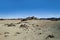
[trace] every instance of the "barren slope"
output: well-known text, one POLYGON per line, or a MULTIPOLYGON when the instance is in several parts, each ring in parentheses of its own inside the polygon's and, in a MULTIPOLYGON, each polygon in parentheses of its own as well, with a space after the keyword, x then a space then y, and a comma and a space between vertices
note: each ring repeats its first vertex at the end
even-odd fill
POLYGON ((5 20, 1 21, 0 19, 0 40, 60 40, 60 21, 55 21, 41 20, 34 20, 22 21, 22 22, 19 20, 5 20))

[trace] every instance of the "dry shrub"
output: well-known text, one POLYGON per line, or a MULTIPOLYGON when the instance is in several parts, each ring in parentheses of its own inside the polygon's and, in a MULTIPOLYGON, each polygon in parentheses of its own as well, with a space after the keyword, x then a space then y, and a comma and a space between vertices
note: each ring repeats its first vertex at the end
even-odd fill
POLYGON ((8 37, 10 35, 4 35, 4 37, 8 37))
POLYGON ((38 33, 38 35, 41 35, 43 33, 38 33))
POLYGON ((25 22, 23 23, 27 23, 29 22, 25 22))
POLYGON ((19 22, 15 24, 20 24, 22 22, 19 22))
POLYGON ((1 33, 0 33, 1 36, 3 34, 1 33))
POLYGON ((40 25, 35 25, 38 27, 40 25))
POLYGON ((16 34, 22 34, 20 32, 16 32, 16 34))
POLYGON ((4 32, 4 34, 9 34, 9 32, 4 32))
POLYGON ((20 27, 23 28, 29 29, 27 28, 30 27, 25 24, 21 24, 20 27))
POLYGON ((17 36, 17 35, 22 33, 19 32, 17 32, 13 35, 16 36, 17 36))
POLYGON ((14 26, 16 25, 12 23, 10 24, 4 24, 7 25, 9 27, 14 26))
POLYGON ((54 35, 48 35, 46 38, 46 39, 49 38, 54 38, 54 35))

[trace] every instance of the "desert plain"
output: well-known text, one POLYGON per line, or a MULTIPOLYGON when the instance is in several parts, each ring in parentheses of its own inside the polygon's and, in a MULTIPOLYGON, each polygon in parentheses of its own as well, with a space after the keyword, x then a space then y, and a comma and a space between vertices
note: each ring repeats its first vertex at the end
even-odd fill
POLYGON ((25 21, 17 20, 0 20, 0 40, 60 40, 60 21, 56 21, 44 20, 29 20, 25 21))

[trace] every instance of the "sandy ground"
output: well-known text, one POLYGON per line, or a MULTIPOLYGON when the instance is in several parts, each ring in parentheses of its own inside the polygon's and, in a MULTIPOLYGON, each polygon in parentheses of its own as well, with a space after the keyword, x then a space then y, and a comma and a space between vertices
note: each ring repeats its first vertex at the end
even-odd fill
POLYGON ((0 20, 0 40, 60 40, 60 21, 55 21, 41 20, 34 20, 22 21, 22 22, 19 20, 0 20))

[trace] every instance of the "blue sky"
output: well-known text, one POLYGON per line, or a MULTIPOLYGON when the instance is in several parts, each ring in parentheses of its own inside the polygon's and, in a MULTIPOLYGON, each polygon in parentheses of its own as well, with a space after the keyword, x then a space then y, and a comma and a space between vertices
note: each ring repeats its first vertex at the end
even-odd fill
POLYGON ((14 18, 25 17, 30 16, 43 17, 60 17, 60 0, 0 0, 0 18, 14 18))

